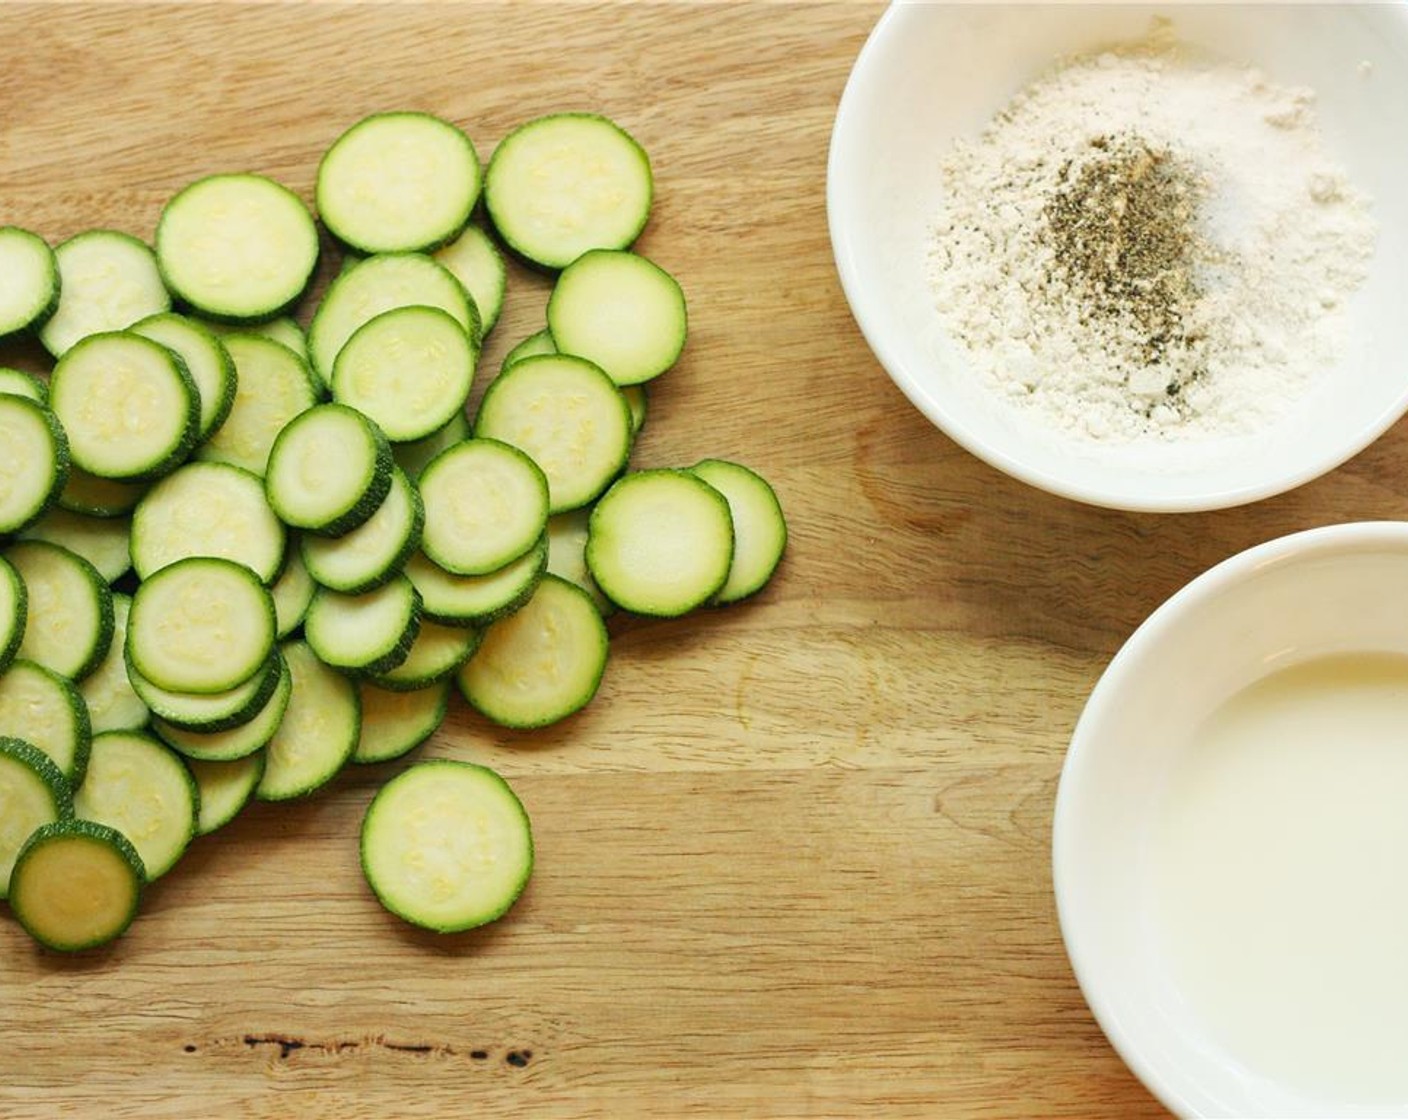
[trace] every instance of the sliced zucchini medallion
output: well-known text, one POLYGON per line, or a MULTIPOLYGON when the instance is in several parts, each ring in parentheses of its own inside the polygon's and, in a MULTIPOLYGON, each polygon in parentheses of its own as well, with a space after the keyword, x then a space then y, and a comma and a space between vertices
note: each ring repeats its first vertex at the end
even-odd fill
POLYGON ((254 796, 265 801, 286 800, 310 794, 331 780, 348 760, 357 743, 360 731, 360 703, 356 689, 348 678, 324 665, 304 642, 286 643, 282 650, 292 675, 292 693, 279 728, 265 749, 267 762, 254 796))
POLYGON ((74 464, 104 478, 141 481, 160 477, 180 463, 194 446, 198 430, 200 401, 193 379, 180 358, 164 346, 130 331, 95 334, 72 346, 57 363, 50 379, 50 404, 67 435, 74 464))
POLYGON ((255 712, 241 722, 215 730, 193 730, 158 717, 153 720, 152 729, 166 743, 189 760, 230 761, 251 755, 266 746, 282 722, 291 693, 292 676, 282 655, 276 655, 273 690, 255 712))
POLYGON ((619 606, 639 614, 669 617, 681 615, 709 601, 722 589, 729 574, 734 550, 734 532, 728 502, 718 491, 688 470, 651 469, 626 474, 599 500, 591 516, 586 555, 589 570, 601 590, 619 606))
POLYGON ((360 737, 352 758, 352 762, 366 764, 386 762, 403 756, 430 737, 439 728, 447 713, 451 686, 449 679, 425 688, 400 692, 383 689, 364 681, 358 683, 362 717, 360 737))
POLYGON ((130 524, 125 517, 102 517, 73 513, 56 506, 47 512, 42 518, 20 534, 20 539, 46 541, 66 548, 88 561, 106 583, 113 584, 131 568, 130 549, 130 524))
POLYGON ((377 674, 388 672, 404 662, 419 631, 421 612, 419 595, 407 577, 399 575, 374 590, 357 595, 348 595, 322 588, 315 592, 304 622, 304 634, 308 645, 324 663, 335 668, 358 673, 377 674))
POLYGON ((43 825, 29 837, 17 856, 10 880, 9 906, 23 928, 36 942, 56 951, 78 951, 106 944, 124 933, 136 915, 146 877, 142 861, 135 847, 117 829, 92 821, 72 818, 43 825))
POLYGON ((56 503, 68 477, 70 460, 67 436, 52 411, 27 397, 4 393, 0 398, 0 537, 17 532, 34 523, 56 503))
POLYGON ((47 382, 35 375, 22 370, 6 367, 0 367, 0 394, 21 396, 47 407, 48 394, 47 382))
POLYGON ((0 736, 22 738, 46 754, 73 785, 82 781, 88 759, 91 737, 89 713, 75 685, 67 679, 35 663, 19 659, 0 677, 0 736))
POLYGON ((261 476, 265 474, 268 456, 278 435, 290 421, 318 403, 322 390, 306 362, 281 344, 256 335, 239 333, 226 336, 223 342, 236 367, 237 387, 234 403, 227 419, 198 449, 196 458, 233 464, 261 476))
POLYGON ((466 227, 458 238, 433 253, 434 259, 448 269, 463 285, 473 300, 480 315, 482 336, 487 336, 497 322, 504 303, 507 285, 507 268, 503 257, 488 234, 478 226, 471 224, 466 227))
POLYGON ((639 384, 622 387, 622 394, 626 401, 631 415, 631 428, 633 437, 639 433, 645 422, 648 409, 648 399, 645 387, 639 384))
POLYGON ((125 655, 126 624, 130 606, 130 598, 124 594, 112 593, 114 627, 110 648, 102 663, 79 684, 79 692, 89 712, 91 730, 95 733, 116 730, 138 730, 148 724, 150 712, 146 704, 136 692, 127 671, 125 655))
POLYGON ((673 367, 683 350, 688 332, 685 297, 676 280, 648 259, 629 252, 600 250, 585 253, 561 272, 547 305, 547 323, 559 352, 586 358, 601 367, 618 386, 644 383, 673 367))
POLYGON ((581 587, 593 600, 603 615, 609 615, 616 607, 598 588, 586 564, 585 551, 589 533, 590 508, 584 508, 556 515, 549 520, 547 531, 548 550, 547 571, 581 587))
POLYGON ((446 120, 421 112, 386 112, 364 118, 341 135, 325 153, 317 173, 316 206, 326 228, 343 243, 362 253, 426 250, 450 241, 463 229, 480 194, 482 172, 474 146, 462 130, 446 120))
POLYGON ((332 536, 342 535, 365 523, 377 511, 389 491, 394 462, 387 439, 380 429, 361 412, 341 404, 322 404, 303 413, 290 422, 278 436, 269 455, 264 485, 271 506, 285 524, 332 536))
POLYGON ((371 801, 363 821, 360 844, 362 865, 368 884, 381 904, 390 912, 412 924, 438 932, 456 932, 480 926, 501 917, 520 896, 531 874, 534 854, 530 822, 521 802, 501 776, 484 767, 455 760, 439 759, 416 763, 386 783, 371 801))
POLYGON ((133 325, 132 331, 163 345, 177 354, 185 364, 196 386, 200 404, 197 438, 204 439, 224 422, 233 405, 236 389, 235 366, 224 346, 214 334, 200 323, 175 313, 169 312, 148 317, 133 325))
POLYGON ((89 562, 68 549, 45 541, 25 540, 12 545, 5 555, 24 583, 27 594, 27 619, 19 656, 42 665, 76 682, 96 669, 109 652, 114 626, 112 596, 105 580, 89 562))
POLYGON ((331 387, 334 400, 357 409, 377 423, 392 441, 413 441, 433 434, 462 412, 472 384, 477 352, 462 326, 449 313, 433 307, 410 306, 383 312, 357 329, 342 348, 333 365, 331 387))
POLYGON ((198 806, 198 791, 194 780, 181 758, 156 739, 138 732, 114 731, 94 736, 87 774, 74 795, 74 811, 79 818, 105 824, 124 834, 138 851, 149 883, 162 876, 176 863, 194 837, 198 806))
POLYGON ((23 580, 12 564, 0 556, 0 674, 4 673, 17 655, 26 630, 28 596, 23 580))
POLYGON ((102 518, 121 517, 131 512, 148 487, 148 483, 120 481, 98 477, 76 467, 71 467, 66 481, 57 499, 58 507, 73 513, 102 518))
POLYGON ((281 574, 270 590, 275 609, 278 639, 282 640, 301 624, 317 587, 303 561, 299 541, 290 538, 287 556, 281 574))
POLYGON ((622 249, 632 244, 647 223, 653 198, 653 179, 646 151, 625 131, 603 116, 580 113, 563 113, 538 118, 522 125, 499 142, 485 173, 485 204, 491 221, 506 244, 520 256, 547 269, 562 269, 589 249, 622 249))
POLYGON ((254 335, 282 344, 306 363, 309 358, 306 337, 302 328, 292 316, 280 317, 257 323, 225 323, 208 319, 198 320, 199 324, 222 340, 227 334, 236 333, 254 335))
POLYGON ((471 436, 471 431, 467 415, 461 410, 455 414, 447 425, 423 439, 408 443, 393 444, 393 457, 411 481, 417 481, 425 466, 446 448, 471 436))
POLYGON ((482 637, 482 631, 470 628, 446 626, 423 620, 419 632, 405 660, 397 668, 369 677, 373 684, 392 691, 411 691, 426 688, 449 678, 472 655, 482 637))
POLYGON ((265 756, 261 751, 230 761, 216 761, 188 758, 186 763, 197 784, 199 808, 196 829, 197 836, 208 835, 232 821, 251 799, 264 770, 265 756))
POLYGON ((6 897, 14 861, 24 843, 35 830, 45 824, 73 817, 71 786, 66 777, 46 754, 24 740, 0 736, 0 900, 6 897))
POLYGON ((129 657, 127 668, 132 686, 154 716, 154 726, 168 725, 197 733, 212 734, 246 725, 261 713, 280 687, 285 668, 276 650, 255 675, 235 688, 212 694, 191 694, 162 689, 148 681, 132 666, 129 657))
POLYGON ((153 486, 139 503, 132 516, 131 557, 137 576, 144 579, 177 560, 198 556, 223 558, 246 565, 265 583, 273 582, 282 567, 286 550, 286 530, 267 500, 263 480, 244 468, 221 462, 192 462, 184 465, 153 486))
POLYGON ((525 337, 507 352, 502 361, 500 369, 500 374, 517 362, 529 357, 557 354, 557 348, 550 332, 546 327, 525 337))
POLYGON ((54 312, 60 298, 60 277, 55 253, 44 239, 30 231, 13 226, 2 226, 0 230, 0 340, 15 335, 41 324, 54 312))
POLYGON ((547 477, 551 513, 558 513, 592 503, 626 465, 632 444, 630 411, 618 388, 601 369, 585 359, 563 355, 541 355, 520 360, 501 373, 486 389, 474 425, 474 436, 507 442, 527 453, 547 477))
POLYGON ((125 233, 108 230, 94 230, 79 234, 55 248, 61 287, 59 305, 40 330, 39 338, 51 355, 60 357, 83 338, 100 332, 119 331, 148 316, 170 310, 171 300, 149 245, 125 233))
POLYGON ((188 185, 167 203, 158 222, 155 243, 160 270, 170 290, 204 316, 236 322, 271 318, 291 306, 306 289, 318 263, 319 245, 315 222, 302 201, 292 191, 264 176, 244 173, 211 175, 188 185))
POLYGON ((546 534, 529 551, 497 571, 482 576, 460 576, 447 572, 420 553, 415 554, 406 562, 405 573, 422 595, 422 608, 425 618, 450 626, 482 626, 514 611, 528 599, 546 569, 549 547, 546 534))
POLYGON ((583 708, 594 697, 605 669, 609 638, 599 610, 586 591, 556 576, 546 574, 526 604, 487 628, 480 646, 457 675, 462 694, 475 709, 501 725, 516 728, 533 728, 551 724, 583 708))
POLYGON ((141 583, 134 596, 128 622, 127 653, 133 668, 148 682, 175 693, 214 694, 237 688, 266 666, 275 643, 275 618, 271 595, 255 574, 242 564, 220 558, 196 557, 175 561, 141 583))
POLYGON ((787 530, 782 508, 772 487, 757 473, 735 462, 718 459, 705 459, 690 469, 725 497, 729 507, 734 530, 734 550, 728 578, 713 600, 720 605, 735 602, 757 592, 768 582, 780 561, 786 546, 787 530))
POLYGON ((427 557, 446 570, 459 575, 482 575, 495 572, 532 549, 546 529, 549 502, 547 478, 537 464, 520 449, 494 439, 474 438, 446 450, 425 468, 418 483, 426 514, 421 547, 427 557))
POLYGON ((358 594, 375 589, 395 577, 411 554, 419 547, 424 523, 424 508, 419 492, 398 466, 392 471, 392 485, 376 513, 361 526, 340 537, 305 535, 301 543, 301 556, 311 579, 325 587, 350 594, 358 594))
POLYGON ((448 313, 466 332, 477 349, 481 331, 478 312, 461 283, 447 269, 428 256, 414 253, 392 253, 374 255, 348 267, 332 281, 311 321, 307 337, 311 362, 326 383, 330 383, 336 357, 353 333, 376 316, 393 308, 417 305, 438 308, 448 313))

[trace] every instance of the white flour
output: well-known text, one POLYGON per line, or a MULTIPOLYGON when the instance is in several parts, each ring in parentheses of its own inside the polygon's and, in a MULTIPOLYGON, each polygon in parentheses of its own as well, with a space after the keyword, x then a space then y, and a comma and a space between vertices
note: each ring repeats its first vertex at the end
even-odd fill
MULTIPOLYGON (((1262 428, 1331 366, 1344 332, 1343 302, 1365 279, 1376 233, 1366 200, 1325 153, 1314 117, 1313 92, 1274 85, 1256 70, 1191 63, 1169 46, 1150 44, 1067 62, 1029 87, 1002 112, 976 142, 958 144, 945 162, 946 197, 934 226, 929 271, 936 303, 951 333, 995 392, 1020 403, 1045 426, 1086 441, 1179 440, 1234 435, 1262 428), (1134 318, 1122 310, 1097 314, 1071 273, 1053 229, 1053 202, 1091 156, 1096 138, 1157 151, 1195 183, 1184 298, 1162 320, 1176 324, 1175 342, 1152 350, 1134 318)), ((1103 219, 1111 207, 1108 193, 1085 199, 1087 212, 1103 219)), ((1150 277, 1139 274, 1132 282, 1142 292, 1150 277)), ((1151 212, 1168 214, 1160 195, 1151 212)))

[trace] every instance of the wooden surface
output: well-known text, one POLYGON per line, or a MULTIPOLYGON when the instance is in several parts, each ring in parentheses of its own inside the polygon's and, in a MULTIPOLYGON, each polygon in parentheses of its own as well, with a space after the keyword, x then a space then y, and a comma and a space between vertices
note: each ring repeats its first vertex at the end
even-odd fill
MULTIPOLYGON (((1089 687, 1132 628, 1173 589, 1233 551, 1287 531, 1347 519, 1404 516, 1408 453, 1402 428, 1326 479, 1248 509, 1198 516, 1136 516, 1085 508, 1020 486, 959 450, 909 407, 864 346, 835 279, 824 217, 825 156, 834 107, 878 6, 826 5, 53 6, 0 4, 0 217, 58 239, 97 225, 150 237, 162 202, 192 178, 219 170, 262 170, 309 197, 319 153, 343 127, 372 110, 414 106, 461 122, 485 156, 514 123, 551 109, 591 108, 618 118, 654 157, 659 200, 641 248, 682 280, 693 328, 685 360, 654 387, 636 464, 687 464, 709 453, 749 462, 775 482, 791 523, 791 550, 774 584, 754 603, 677 621, 615 620, 613 655, 600 695, 583 715, 538 734, 504 734, 458 706, 426 752, 494 765, 519 791, 535 822, 538 870, 518 907, 493 928, 448 939, 414 932, 376 907, 357 868, 356 833, 367 799, 396 766, 349 772, 306 804, 255 807, 224 831, 196 843, 115 948, 69 960, 37 952, 9 918, 0 922, 0 1117, 343 1117, 1151 1117, 1163 1114, 1106 1044, 1080 997, 1062 951, 1049 882, 1049 824, 1064 747, 1089 687)), ((541 320, 546 282, 515 269, 507 312, 485 354, 486 369, 541 320)))

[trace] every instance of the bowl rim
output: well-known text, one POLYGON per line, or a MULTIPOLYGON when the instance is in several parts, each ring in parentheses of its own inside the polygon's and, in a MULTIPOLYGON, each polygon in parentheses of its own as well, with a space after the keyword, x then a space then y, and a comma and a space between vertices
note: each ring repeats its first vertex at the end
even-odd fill
POLYGON ((1273 569, 1340 556, 1389 551, 1408 557, 1408 521, 1373 520, 1345 522, 1300 530, 1249 547, 1215 564, 1175 591, 1144 620, 1114 654, 1092 688, 1071 735, 1058 780, 1051 829, 1052 887, 1061 937, 1077 984, 1098 1025, 1123 1062, 1159 1101, 1178 1116, 1204 1116, 1186 1092, 1194 1083, 1183 1068, 1171 1070, 1149 1056, 1151 1052, 1117 1013, 1102 981, 1101 959, 1085 942, 1085 926, 1074 899, 1074 885, 1084 874, 1074 852, 1079 819, 1077 803, 1092 765, 1090 739, 1122 697, 1125 687, 1174 626, 1192 610, 1273 569))
MULTIPOLYGON (((876 71, 876 61, 892 37, 902 33, 905 15, 934 6, 924 0, 891 0, 871 30, 856 57, 837 104, 828 148, 825 193, 828 228, 835 267, 851 314, 875 359, 914 407, 949 438, 982 461, 1017 480, 1051 494, 1101 508, 1148 513, 1203 512, 1236 507, 1286 493, 1330 473, 1368 448, 1408 412, 1408 382, 1377 415, 1358 427, 1355 438, 1327 449, 1298 467, 1258 481, 1212 486, 1180 493, 1142 496, 1121 492, 1035 467, 973 429, 948 407, 878 328, 862 284, 858 259, 863 247, 845 206, 845 149, 862 124, 860 102, 876 71)), ((1408 2, 1373 6, 1386 9, 1408 41, 1408 2)), ((1157 5, 1137 2, 1111 5, 1095 1, 1077 5, 1089 8, 1112 6, 1158 10, 1157 5)), ((1034 5, 1020 2, 995 5, 1015 9, 1034 5)), ((1231 6, 1256 7, 1256 3, 1231 6)))

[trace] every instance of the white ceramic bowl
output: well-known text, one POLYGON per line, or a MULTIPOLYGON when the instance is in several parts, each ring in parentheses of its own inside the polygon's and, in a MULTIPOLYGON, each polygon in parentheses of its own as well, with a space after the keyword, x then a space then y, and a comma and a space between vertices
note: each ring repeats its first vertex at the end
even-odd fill
MULTIPOLYGON (((1206 1001, 1190 998, 1169 934, 1159 836, 1171 784, 1196 741, 1199 725, 1231 696, 1274 671, 1337 653, 1408 653, 1408 522, 1346 524, 1294 534, 1242 552, 1194 580, 1154 612, 1116 655, 1094 689, 1075 730, 1060 781, 1053 828, 1053 873, 1061 928, 1078 981, 1101 1027, 1132 1070, 1165 1105, 1182 1117, 1347 1117, 1408 1115, 1400 1058, 1391 1072, 1404 1099, 1385 1103, 1365 1082, 1333 1086, 1310 1067, 1269 1071, 1264 1055, 1250 1056, 1243 1036, 1221 1030, 1206 1001)), ((1346 963, 1304 959, 1306 975, 1321 976, 1346 963)), ((1365 852, 1365 856, 1408 868, 1408 852, 1365 852)), ((1262 883, 1245 883, 1254 906, 1263 906, 1262 883)), ((1275 1037, 1274 1026, 1255 1039, 1258 1047, 1275 1037)), ((1375 786, 1385 779, 1381 771, 1368 772, 1375 786)), ((1216 860, 1239 858, 1219 848, 1216 860)), ((1287 864, 1285 870, 1299 875, 1304 866, 1287 864)), ((1389 1038, 1371 1032, 1351 1037, 1389 1038)))
POLYGON ((1223 508, 1283 492, 1331 470, 1374 440, 1408 408, 1408 142, 1408 8, 1401 4, 1281 5, 990 5, 897 2, 884 13, 858 57, 837 111, 829 158, 827 204, 834 254, 845 294, 872 351, 910 401, 951 438, 997 468, 1044 490, 1093 504, 1134 510, 1169 511, 1223 508), (940 161, 957 137, 973 137, 1023 87, 1063 55, 1142 36, 1155 14, 1169 15, 1181 40, 1212 57, 1260 67, 1277 84, 1312 86, 1328 147, 1358 186, 1372 196, 1380 234, 1371 276, 1351 305, 1354 338, 1338 369, 1271 430, 1197 462, 1183 448, 1102 450, 1085 454, 1049 439, 980 385, 943 329, 924 273, 929 228, 943 191, 940 161))

